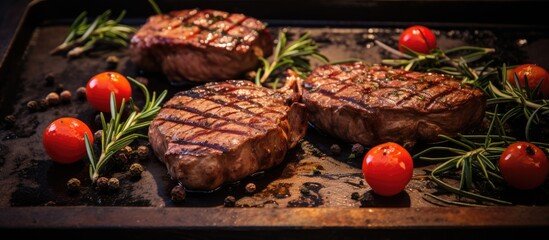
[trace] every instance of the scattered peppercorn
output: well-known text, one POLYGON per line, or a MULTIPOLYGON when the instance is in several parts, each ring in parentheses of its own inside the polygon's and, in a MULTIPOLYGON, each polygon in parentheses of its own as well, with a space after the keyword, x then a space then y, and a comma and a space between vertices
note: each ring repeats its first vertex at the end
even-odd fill
POLYGON ((123 147, 120 151, 124 153, 131 153, 133 150, 134 149, 130 146, 127 146, 123 147))
POLYGON ((351 152, 356 154, 357 155, 362 155, 364 152, 364 148, 361 144, 357 143, 352 146, 351 152))
POLYGON ((86 88, 84 87, 79 87, 76 91, 76 93, 77 99, 81 100, 85 100, 86 98, 86 88))
POLYGON ((256 191, 257 188, 255 184, 253 183, 249 183, 245 186, 245 190, 249 193, 252 193, 256 191))
POLYGON ((47 99, 42 99, 38 101, 38 110, 43 111, 47 110, 48 106, 49 106, 48 101, 45 100, 47 99))
POLYGON ((171 189, 171 200, 175 202, 180 202, 184 201, 186 197, 186 193, 185 189, 181 186, 179 185, 177 185, 171 189))
POLYGON ((111 190, 118 190, 120 187, 120 183, 118 179, 116 178, 110 178, 108 181, 108 188, 111 190))
POLYGON ((102 133, 104 132, 101 130, 99 130, 95 132, 94 135, 94 140, 97 141, 101 141, 102 133))
POLYGON ((124 151, 119 151, 115 156, 115 161, 116 165, 121 166, 127 166, 125 165, 129 162, 129 158, 127 154, 128 153, 122 152, 124 151))
POLYGON ((227 196, 224 200, 224 206, 227 207, 234 207, 236 202, 236 200, 234 196, 229 196, 231 195, 227 196))
POLYGON ((15 116, 13 115, 8 115, 4 117, 4 121, 6 124, 6 125, 11 127, 11 126, 15 125, 16 120, 17 120, 15 116))
POLYGON ((351 195, 351 199, 356 200, 358 200, 360 196, 361 195, 357 192, 352 192, 351 195))
POLYGON ((52 73, 48 73, 50 74, 47 74, 45 78, 45 82, 46 86, 52 86, 55 80, 55 79, 52 73))
POLYGON ((105 177, 99 177, 96 181, 96 189, 101 190, 107 189, 108 187, 108 185, 109 179, 105 177))
POLYGON ((32 112, 37 111, 38 109, 38 102, 37 102, 33 100, 29 101, 26 105, 28 109, 32 112))
POLYGON ((359 183, 359 185, 364 185, 364 181, 362 180, 360 180, 359 183))
POLYGON ((67 184, 67 189, 70 191, 78 191, 80 189, 81 183, 79 179, 75 178, 72 178, 68 180, 66 186, 67 184))
POLYGON ((70 102, 72 97, 72 93, 68 90, 65 90, 61 92, 59 96, 60 96, 60 98, 61 102, 66 103, 70 102))
POLYGON ((139 160, 143 160, 147 159, 149 152, 149 148, 145 146, 139 146, 136 151, 136 152, 138 159, 139 160))
POLYGON ((131 177, 137 178, 141 177, 142 172, 144 171, 144 168, 141 164, 137 163, 133 163, 130 167, 129 169, 129 173, 131 177))
POLYGON ((119 62, 119 58, 113 55, 109 55, 111 56, 108 56, 106 60, 107 64, 107 68, 110 69, 115 69, 119 62))
POLYGON ((56 88, 55 92, 59 94, 60 93, 65 90, 65 88, 63 84, 58 84, 56 87, 56 88))
POLYGON ((341 153, 341 147, 337 144, 332 144, 330 147, 330 151, 333 153, 331 154, 338 155, 341 153))
POLYGON ((60 101, 60 95, 55 92, 50 92, 46 97, 45 99, 49 106, 50 105, 57 105, 60 101))

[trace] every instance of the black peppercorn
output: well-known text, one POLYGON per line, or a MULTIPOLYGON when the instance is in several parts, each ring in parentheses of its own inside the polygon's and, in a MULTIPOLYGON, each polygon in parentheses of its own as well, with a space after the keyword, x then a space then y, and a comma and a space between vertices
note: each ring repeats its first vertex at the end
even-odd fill
POLYGON ((129 173, 131 177, 137 178, 141 177, 142 172, 144 171, 144 168, 141 164, 137 163, 133 163, 130 167, 129 169, 129 173))
POLYGON ((56 87, 56 88, 55 92, 59 94, 60 93, 65 90, 65 88, 63 84, 58 84, 56 87))
POLYGON ((99 177, 96 181, 96 189, 101 190, 107 189, 108 187, 108 185, 109 179, 105 177, 99 177))
POLYGON ((94 140, 97 141, 101 141, 101 139, 103 132, 102 130, 99 130, 95 132, 94 135, 94 140))
POLYGON ((113 55, 109 55, 111 56, 108 56, 106 60, 107 64, 107 68, 110 69, 115 69, 119 62, 119 58, 113 55))
POLYGON ((47 102, 46 99, 42 99, 38 101, 38 109, 39 111, 43 111, 47 110, 47 109, 49 106, 48 100, 47 102))
POLYGON ((32 112, 37 111, 38 109, 38 102, 37 102, 33 100, 29 101, 26 105, 28 109, 32 112))
POLYGON ((79 87, 76 91, 76 95, 79 100, 85 100, 86 98, 86 88, 84 87, 79 87))
POLYGON ((52 86, 55 80, 55 79, 52 73, 48 73, 50 74, 47 74, 45 78, 45 82, 46 86, 52 86))
POLYGON ((16 118, 14 115, 8 115, 4 117, 4 122, 5 122, 7 126, 13 126, 15 123, 17 119, 16 118))
POLYGON ((171 200, 175 202, 180 202, 184 201, 186 197, 186 193, 185 189, 181 186, 179 185, 177 185, 171 189, 171 194, 170 192, 171 198, 171 200))
POLYGON ((236 202, 236 200, 234 196, 227 196, 224 200, 224 206, 227 207, 234 207, 236 202))
POLYGON ((116 178, 111 178, 109 179, 107 184, 109 189, 112 190, 118 190, 120 187, 120 183, 118 179, 116 178))
POLYGON ((78 191, 80 189, 81 183, 79 179, 75 178, 72 178, 68 180, 66 186, 67 184, 67 189, 70 191, 78 191))
POLYGON ((361 144, 357 143, 353 145, 352 148, 351 152, 356 154, 357 155, 362 155, 364 152, 364 148, 361 144))
POLYGON ((147 159, 149 152, 149 148, 145 146, 139 146, 136 151, 136 152, 138 159, 139 160, 143 160, 147 159))
POLYGON ((50 105, 57 105, 60 101, 60 97, 56 92, 52 92, 48 94, 45 99, 49 106, 50 105))
POLYGON ((330 151, 333 153, 331 154, 338 155, 341 153, 341 147, 337 144, 332 144, 330 147, 330 151))
POLYGON ((72 97, 72 93, 68 90, 65 90, 63 91, 59 94, 61 102, 66 103, 70 102, 70 101, 72 97))
POLYGON ((252 193, 256 191, 257 188, 255 184, 253 183, 249 183, 245 186, 245 190, 249 193, 252 193))

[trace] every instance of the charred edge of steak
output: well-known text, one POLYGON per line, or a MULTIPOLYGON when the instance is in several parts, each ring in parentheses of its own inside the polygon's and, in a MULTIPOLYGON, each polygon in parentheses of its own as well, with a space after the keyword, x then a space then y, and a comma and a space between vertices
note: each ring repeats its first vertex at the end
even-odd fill
POLYGON ((203 10, 194 9, 190 10, 173 11, 168 14, 151 16, 132 38, 131 43, 131 59, 141 68, 147 71, 161 71, 166 74, 173 84, 187 80, 198 82, 207 82, 231 79, 237 78, 245 72, 254 69, 259 62, 258 56, 267 57, 271 55, 273 50, 273 44, 271 36, 264 23, 256 19, 240 14, 208 9, 203 10))
POLYGON ((165 162, 172 177, 177 179, 186 187, 192 189, 215 189, 225 182, 237 181, 255 172, 273 167, 282 161, 287 150, 295 145, 305 134, 307 120, 305 106, 296 102, 288 107, 282 95, 268 89, 256 86, 249 81, 228 81, 208 84, 178 93, 166 103, 149 128, 149 135, 153 149, 158 158, 165 162))
POLYGON ((436 74, 407 71, 376 65, 370 67, 358 62, 346 64, 323 66, 316 68, 306 81, 303 99, 310 113, 310 119, 312 123, 323 131, 347 141, 371 145, 389 141, 395 141, 412 146, 417 140, 433 141, 438 140, 438 134, 454 135, 479 124, 484 116, 484 110, 486 106, 486 97, 482 91, 462 84, 457 80, 441 74, 436 74))

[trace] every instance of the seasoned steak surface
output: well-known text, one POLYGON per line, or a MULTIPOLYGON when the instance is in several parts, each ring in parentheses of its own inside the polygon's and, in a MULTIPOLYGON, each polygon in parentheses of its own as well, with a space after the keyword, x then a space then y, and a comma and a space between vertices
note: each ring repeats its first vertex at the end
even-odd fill
POLYGON ((424 141, 434 141, 439 139, 437 134, 443 134, 452 136, 471 128, 481 123, 484 116, 486 101, 484 93, 467 85, 463 85, 457 80, 441 74, 424 73, 394 69, 378 65, 370 66, 360 62, 346 64, 321 66, 315 69, 305 82, 303 100, 310 114, 310 120, 313 124, 324 132, 349 142, 362 144, 370 146, 384 142, 391 141, 410 146, 419 140, 424 141))
POLYGON ((254 69, 259 62, 258 56, 268 57, 272 53, 273 43, 271 37, 266 28, 265 24, 258 20, 244 15, 208 9, 202 10, 194 9, 174 11, 168 14, 151 16, 132 38, 131 43, 131 59, 141 68, 148 71, 162 71, 172 83, 176 84, 184 81, 207 82, 231 79, 235 79, 247 71, 254 69))
POLYGON ((286 104, 287 100, 284 94, 260 87, 248 81, 230 81, 211 83, 178 93, 166 103, 151 124, 149 130, 149 136, 154 152, 166 165, 171 176, 180 181, 186 188, 208 190, 215 189, 225 182, 237 181, 255 172, 273 167, 283 160, 288 149, 294 147, 304 135, 307 127, 307 116, 304 105, 297 103, 286 104))

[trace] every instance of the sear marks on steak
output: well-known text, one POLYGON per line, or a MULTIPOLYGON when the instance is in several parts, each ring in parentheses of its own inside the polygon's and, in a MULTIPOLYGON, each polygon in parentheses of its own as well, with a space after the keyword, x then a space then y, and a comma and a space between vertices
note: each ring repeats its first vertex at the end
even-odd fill
POLYGON ((221 82, 209 83, 178 93, 164 105, 149 127, 149 138, 155 155, 165 163, 172 178, 179 180, 182 185, 189 189, 206 190, 216 189, 224 183, 237 181, 255 172, 268 169, 282 162, 288 149, 292 148, 305 135, 308 121, 306 109, 303 104, 290 100, 300 93, 289 94, 296 85, 295 83, 279 92, 257 86, 251 82, 242 80, 230 80, 221 82))
POLYGON ((259 63, 258 56, 267 57, 272 54, 273 42, 265 24, 258 20, 244 15, 208 9, 204 10, 193 9, 189 10, 172 11, 168 14, 150 16, 148 20, 136 33, 131 40, 130 56, 133 62, 145 71, 161 71, 166 75, 172 84, 177 85, 187 80, 195 82, 207 82, 234 79, 238 78, 246 72, 254 69, 259 63))
POLYGON ((360 62, 346 64, 321 66, 316 68, 304 83, 303 101, 308 108, 310 122, 323 132, 351 143, 360 143, 364 145, 371 146, 390 141, 399 143, 407 147, 412 147, 418 140, 427 142, 440 140, 437 135, 442 134, 453 136, 480 124, 484 116, 486 104, 486 97, 483 92, 467 85, 463 85, 457 80, 441 74, 424 73, 394 69, 378 65, 368 66, 360 62))

